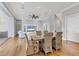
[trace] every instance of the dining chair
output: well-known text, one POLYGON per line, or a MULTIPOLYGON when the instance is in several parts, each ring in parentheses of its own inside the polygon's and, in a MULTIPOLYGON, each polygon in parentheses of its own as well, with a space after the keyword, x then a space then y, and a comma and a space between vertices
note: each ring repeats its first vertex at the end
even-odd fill
POLYGON ((56 32, 53 38, 52 43, 52 47, 56 49, 57 50, 62 48, 62 32, 56 32))
POLYGON ((44 34, 44 39, 42 43, 42 46, 43 50, 45 53, 46 54, 49 52, 53 52, 52 49, 52 41, 53 33, 52 32, 48 32, 44 34))
POLYGON ((36 31, 36 34, 39 36, 43 35, 42 34, 42 32, 40 31, 36 31))
POLYGON ((39 43, 40 42, 36 41, 29 40, 27 33, 26 35, 27 43, 28 45, 26 53, 27 55, 31 55, 36 54, 39 50, 39 43))

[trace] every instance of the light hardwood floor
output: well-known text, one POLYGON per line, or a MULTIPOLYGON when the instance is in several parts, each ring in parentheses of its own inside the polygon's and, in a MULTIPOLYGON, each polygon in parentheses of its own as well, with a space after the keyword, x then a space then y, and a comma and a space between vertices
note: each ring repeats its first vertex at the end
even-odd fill
POLYGON ((22 54, 22 56, 26 55, 26 43, 25 39, 19 39, 16 37, 14 38, 9 38, 5 43, 0 46, 0 55, 3 56, 21 56, 22 54))
MULTIPOLYGON (((26 56, 26 39, 21 39, 21 40, 17 38, 10 38, 5 42, 3 42, 5 43, 0 46, 0 55, 3 56, 26 56)), ((49 56, 79 56, 79 43, 75 43, 70 41, 63 41, 62 45, 63 45, 61 49, 56 51, 55 50, 51 53, 46 54, 49 56)), ((37 54, 31 56, 44 56, 44 53, 42 52, 38 52, 37 54)))
MULTIPOLYGON (((69 41, 63 41, 62 44, 62 48, 61 49, 56 51, 56 50, 53 49, 52 53, 48 53, 47 56, 79 56, 79 43, 77 43, 69 41)), ((44 53, 42 52, 40 52, 38 53, 32 56, 36 56, 35 55, 38 56, 44 56, 44 53)))

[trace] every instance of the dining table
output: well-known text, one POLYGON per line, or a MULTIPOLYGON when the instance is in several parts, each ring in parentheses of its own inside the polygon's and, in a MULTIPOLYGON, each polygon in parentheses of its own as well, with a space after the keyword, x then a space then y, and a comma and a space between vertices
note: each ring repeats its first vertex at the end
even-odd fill
MULTIPOLYGON (((34 31, 33 33, 27 33, 29 40, 33 40, 38 41, 42 40, 46 37, 44 37, 44 33, 41 34, 43 35, 36 35, 34 31)), ((53 32, 53 34, 52 38, 55 37, 56 37, 56 32, 53 32)))

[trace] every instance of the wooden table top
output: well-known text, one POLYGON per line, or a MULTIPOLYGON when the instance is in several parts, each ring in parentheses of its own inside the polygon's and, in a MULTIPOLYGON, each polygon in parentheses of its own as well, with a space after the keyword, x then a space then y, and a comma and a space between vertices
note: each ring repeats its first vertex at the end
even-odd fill
POLYGON ((43 37, 45 36, 31 36, 32 40, 39 40, 39 41, 45 38, 43 37))
MULTIPOLYGON (((44 35, 44 34, 43 32, 41 36, 35 34, 35 32, 29 33, 30 32, 26 33, 27 35, 29 40, 35 40, 39 41, 45 38, 44 35)), ((54 32, 54 35, 51 37, 55 37, 56 32, 55 34, 54 32)))

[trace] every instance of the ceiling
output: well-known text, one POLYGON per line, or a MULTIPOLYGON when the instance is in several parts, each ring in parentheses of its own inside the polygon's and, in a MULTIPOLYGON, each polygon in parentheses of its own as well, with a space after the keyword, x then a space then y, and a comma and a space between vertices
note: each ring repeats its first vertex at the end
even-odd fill
POLYGON ((30 15, 35 13, 36 14, 40 16, 42 19, 42 17, 46 17, 46 15, 50 15, 54 13, 58 13, 62 11, 63 9, 68 7, 69 6, 73 5, 74 4, 78 2, 7 2, 5 3, 7 6, 9 10, 10 8, 10 11, 14 14, 17 19, 23 19, 24 16, 25 18, 25 19, 30 15))
POLYGON ((69 9, 62 13, 66 16, 69 16, 70 15, 79 13, 79 4, 76 5, 76 6, 69 9))

